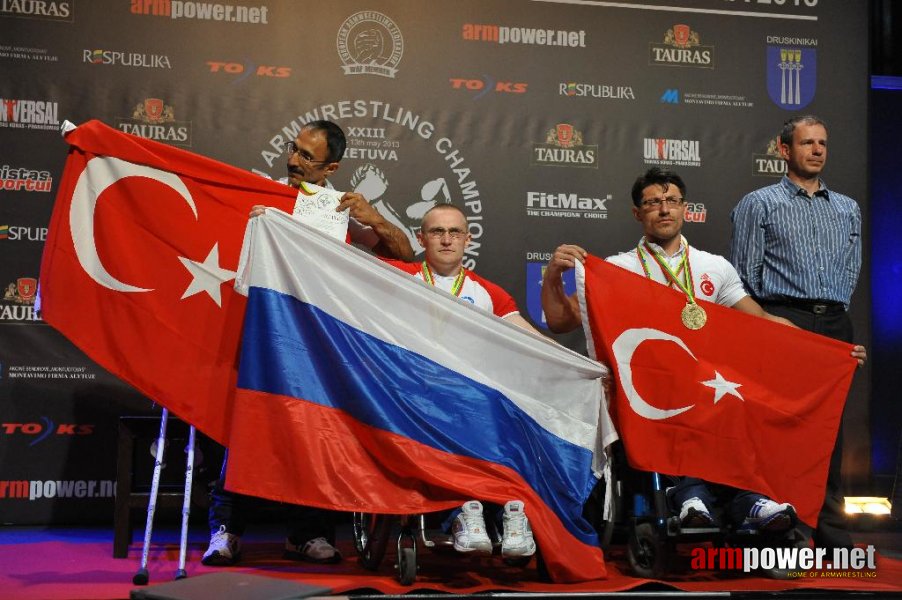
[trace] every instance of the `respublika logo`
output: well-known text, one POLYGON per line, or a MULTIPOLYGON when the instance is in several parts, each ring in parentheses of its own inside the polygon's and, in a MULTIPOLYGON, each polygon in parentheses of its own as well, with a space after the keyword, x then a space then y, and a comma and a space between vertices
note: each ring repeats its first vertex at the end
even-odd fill
MULTIPOLYGON (((541 292, 545 270, 552 257, 552 253, 542 252, 527 252, 526 275, 526 292, 528 313, 533 322, 544 329, 548 328, 541 302, 541 292)), ((571 269, 563 274, 562 279, 565 293, 569 296, 576 292, 575 271, 571 269)))
POLYGON ((676 24, 665 33, 663 43, 650 43, 650 64, 664 66, 675 66, 705 68, 714 68, 714 46, 701 46, 699 34, 695 31, 691 30, 690 26, 683 24, 676 24))
POLYGON ((51 172, 44 170, 36 170, 25 168, 10 167, 7 163, 0 167, 0 190, 5 191, 44 192, 51 192, 52 182, 51 172))
POLYGON ((0 0, 0 16, 5 16, 69 22, 74 22, 74 0, 57 1, 49 0, 0 0))
POLYGON ((646 164, 664 166, 690 166, 697 167, 701 165, 699 140, 690 140, 659 138, 645 138, 643 144, 643 155, 646 164))
POLYGON ((558 84, 559 95, 570 97, 589 97, 599 99, 628 100, 635 100, 635 95, 631 86, 609 84, 591 83, 563 82, 558 84))
POLYGON ((374 75, 392 78, 396 76, 404 50, 403 37, 399 28, 388 16, 376 11, 360 11, 347 18, 339 29, 337 37, 337 47, 339 56, 344 65, 343 70, 345 75, 374 75))
POLYGON ((787 110, 797 110, 806 106, 814 99, 816 88, 816 53, 817 39, 773 36, 768 36, 766 52, 767 86, 769 96, 776 105, 787 110))
POLYGON ((526 205, 527 215, 537 217, 599 219, 607 219, 607 210, 606 203, 613 197, 609 194, 603 198, 587 196, 581 196, 576 193, 527 191, 526 205))
POLYGON ((479 24, 465 23, 462 27, 462 39, 469 41, 476 41, 503 44, 516 44, 560 47, 581 48, 586 48, 586 32, 582 30, 574 31, 539 28, 501 26, 489 24, 479 24))
POLYGON ((58 113, 58 103, 54 101, 23 99, 8 99, 0 98, 0 127, 26 129, 55 130, 59 128, 58 113))
POLYGON ((450 78, 449 80, 453 89, 457 89, 468 90, 474 93, 472 100, 478 100, 490 93, 517 94, 522 94, 527 92, 528 83, 496 80, 491 75, 483 75, 481 79, 450 78))
POLYGON ((684 217, 684 221, 692 223, 705 223, 707 216, 707 211, 704 203, 690 202, 686 206, 686 211, 684 217))
POLYGON ((290 77, 292 71, 291 67, 270 65, 257 65, 249 59, 245 59, 243 63, 239 62, 206 60, 210 73, 215 73, 232 76, 230 84, 235 85, 242 83, 252 76, 270 78, 284 79, 290 77))
MULTIPOLYGON (((355 99, 323 104, 297 117, 273 133, 268 139, 268 144, 261 152, 261 157, 269 169, 278 166, 278 177, 282 176, 285 166, 283 149, 285 144, 295 138, 305 123, 321 119, 339 122, 348 135, 348 149, 345 160, 374 156, 373 160, 358 166, 343 166, 338 177, 330 180, 339 189, 349 189, 363 195, 384 218, 405 233, 413 248, 422 251, 416 238, 422 216, 431 207, 444 203, 454 204, 464 211, 472 241, 465 251, 463 266, 474 269, 480 255, 484 235, 483 214, 483 201, 477 182, 479 165, 470 163, 452 139, 442 134, 430 120, 405 107, 371 99, 355 99), (394 176, 386 164, 374 161, 396 161, 400 152, 409 150, 422 159, 422 167, 414 173, 394 176), (343 174, 350 174, 350 181, 342 181, 343 174)), ((254 168, 255 173, 272 179, 271 173, 254 168)))
POLYGON ((769 140, 764 154, 753 154, 753 161, 754 164, 753 173, 755 175, 777 177, 781 177, 787 173, 787 164, 779 152, 778 138, 775 137, 769 140))
POLYGON ((117 123, 118 128, 123 132, 149 139, 168 143, 178 146, 191 146, 191 123, 184 121, 176 121, 173 105, 165 105, 164 100, 157 98, 148 98, 135 106, 131 118, 120 118, 117 123))
POLYGON ((99 65, 105 65, 141 68, 172 69, 168 55, 131 52, 117 50, 101 49, 84 49, 82 59, 84 63, 99 65))
POLYGON ((27 241, 44 242, 46 239, 48 228, 44 227, 36 227, 0 225, 0 240, 19 241, 27 241))
POLYGON ((549 130, 544 143, 534 143, 531 164, 539 166, 565 166, 589 168, 598 168, 598 145, 584 145, 582 133, 574 128, 571 124, 562 123, 549 130))

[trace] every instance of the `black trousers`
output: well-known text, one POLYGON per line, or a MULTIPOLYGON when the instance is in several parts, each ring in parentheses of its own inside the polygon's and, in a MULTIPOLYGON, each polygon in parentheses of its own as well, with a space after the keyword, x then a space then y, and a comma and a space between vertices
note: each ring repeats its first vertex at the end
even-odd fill
MULTIPOLYGON (((848 531, 844 509, 844 498, 841 478, 843 429, 841 423, 830 461, 825 499, 818 518, 818 525, 813 536, 815 546, 828 548, 843 547, 852 548, 852 541, 848 531)), ((800 328, 853 344, 853 327, 847 312, 843 310, 834 310, 818 314, 809 309, 778 302, 762 301, 762 305, 767 312, 788 319, 800 328)))

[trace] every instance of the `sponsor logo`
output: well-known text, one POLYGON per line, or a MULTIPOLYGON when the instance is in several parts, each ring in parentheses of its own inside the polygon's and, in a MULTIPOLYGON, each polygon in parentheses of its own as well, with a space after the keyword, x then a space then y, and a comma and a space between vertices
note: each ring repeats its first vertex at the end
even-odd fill
POLYGON ((99 65, 107 65, 143 68, 172 69, 168 55, 127 52, 115 50, 93 49, 83 49, 83 63, 99 65))
POLYGON ((7 372, 8 378, 47 380, 52 379, 77 380, 92 380, 96 379, 96 374, 87 370, 87 367, 81 366, 57 366, 35 365, 9 365, 7 372))
POLYGON ((649 64, 664 66, 677 66, 703 68, 714 68, 714 47, 700 45, 700 35, 686 24, 676 24, 665 33, 663 43, 651 43, 649 64))
POLYGON ((645 138, 643 144, 643 156, 646 164, 664 166, 701 166, 699 141, 661 138, 645 138))
POLYGON ((0 16, 4 16, 68 22, 74 22, 74 0, 57 1, 51 0, 0 0, 0 16))
POLYGON ((660 103, 679 104, 680 102, 680 96, 679 89, 666 89, 662 94, 660 98, 660 103))
MULTIPOLYGON (((338 189, 349 189, 362 194, 381 215, 407 235, 413 248, 422 251, 416 238, 422 216, 430 208, 441 203, 452 203, 461 208, 466 216, 472 240, 465 252, 463 263, 466 268, 474 269, 479 258, 484 233, 483 216, 483 201, 474 172, 479 167, 471 165, 452 139, 441 134, 432 123, 408 108, 374 100, 356 99, 321 105, 299 116, 271 136, 268 145, 261 152, 261 157, 269 170, 277 166, 284 170, 283 144, 294 139, 305 123, 324 118, 337 122, 345 129, 348 140, 347 160, 374 155, 376 160, 396 161, 401 148, 411 146, 416 154, 424 160, 424 166, 415 173, 395 174, 390 165, 376 164, 371 160, 356 167, 344 167, 330 182, 338 189), (346 182, 339 179, 345 173, 351 173, 350 180, 346 182), (358 152, 349 154, 350 149, 358 152)), ((271 174, 264 170, 253 168, 254 173, 270 178, 271 174)))
POLYGON ((31 438, 28 444, 29 447, 34 446, 53 436, 61 436, 65 437, 94 435, 96 424, 56 424, 49 417, 41 416, 40 422, 18 423, 0 423, 0 434, 17 437, 26 436, 31 438))
POLYGON ((376 11, 360 11, 347 18, 340 27, 337 38, 337 49, 343 65, 344 75, 374 75, 392 78, 396 76, 404 50, 403 37, 399 28, 388 16, 376 11))
POLYGON ((131 13, 138 15, 167 17, 173 19, 188 19, 251 24, 268 24, 268 9, 267 5, 257 6, 251 6, 192 1, 168 0, 133 0, 131 4, 131 13))
POLYGON ((21 46, 11 46, 0 44, 0 58, 4 58, 20 60, 29 60, 45 62, 58 62, 58 56, 49 54, 47 48, 37 48, 21 46))
POLYGON ((598 145, 584 145, 582 133, 569 124, 562 123, 549 130, 544 143, 533 143, 532 164, 540 166, 566 166, 592 168, 598 168, 598 145))
POLYGON ((571 97, 589 97, 599 99, 635 100, 635 95, 631 86, 625 86, 619 85, 587 83, 563 82, 558 84, 559 95, 571 97))
POLYGON ((46 240, 48 228, 44 227, 30 227, 18 226, 0 225, 0 240, 21 241, 37 241, 42 242, 46 240))
POLYGON ((689 202, 686 206, 684 221, 692 223, 702 223, 706 222, 707 212, 705 205, 702 203, 689 202))
POLYGON ((26 129, 55 130, 59 128, 58 113, 58 102, 24 99, 8 99, 0 98, 0 127, 26 129))
POLYGON ((449 80, 453 89, 461 89, 476 92, 472 99, 475 101, 490 93, 522 94, 527 92, 528 83, 523 82, 496 81, 490 76, 484 75, 482 79, 472 79, 450 78, 449 80))
POLYGON ((148 98, 136 105, 130 119, 120 118, 117 123, 118 128, 123 132, 149 139, 168 143, 178 146, 191 146, 191 123, 184 121, 175 121, 173 105, 166 105, 162 99, 156 98, 148 98))
MULTIPOLYGON (((548 328, 541 302, 541 290, 545 271, 548 263, 552 257, 552 253, 542 252, 527 252, 526 273, 526 288, 527 308, 529 315, 533 322, 544 329, 548 328)), ((563 274, 562 278, 565 292, 568 296, 576 292, 575 271, 571 269, 563 274)))
POLYGON ((468 41, 476 41, 503 44, 515 44, 559 47, 586 48, 586 32, 582 30, 577 31, 559 30, 540 28, 514 27, 485 24, 477 24, 465 23, 462 28, 462 39, 468 41))
POLYGON ((8 283, 3 289, 2 302, 0 306, 0 322, 12 322, 41 321, 34 311, 34 307, 37 290, 37 279, 32 277, 20 277, 16 281, 8 283))
POLYGON ((869 545, 865 548, 836 548, 832 549, 813 547, 779 547, 709 548, 697 547, 692 549, 690 567, 695 570, 715 570, 752 572, 758 569, 772 570, 777 569, 788 571, 790 578, 872 578, 877 576, 876 553, 874 545, 869 545))
POLYGON ((562 218, 607 219, 607 209, 606 204, 612 197, 609 193, 605 198, 589 197, 582 197, 575 193, 556 192, 539 192, 529 191, 526 197, 526 211, 528 216, 562 218))
MULTIPOLYGON (((816 49, 812 47, 801 47, 802 44, 817 46, 817 39, 799 38, 790 38, 785 41, 794 41, 801 45, 796 46, 782 45, 767 45, 766 52, 767 88, 771 100, 780 107, 787 110, 796 110, 806 106, 814 99, 816 88, 816 49)), ((769 39, 786 39, 770 37, 769 39)))
POLYGON ((49 171, 41 171, 24 168, 12 168, 8 165, 3 165, 0 169, 0 190, 5 191, 50 192, 52 185, 52 178, 49 171))
POLYGON ((701 281, 699 287, 705 296, 710 297, 714 295, 716 288, 710 277, 707 273, 703 273, 701 277, 701 281))
POLYGON ((114 481, 104 480, 0 480, 0 499, 16 499, 32 501, 42 499, 77 498, 113 498, 115 489, 114 481))
POLYGON ((768 142, 767 148, 764 154, 753 154, 753 174, 756 175, 776 177, 781 177, 787 173, 787 164, 779 152, 778 138, 775 137, 768 142))
POLYGON ((290 77, 292 69, 290 67, 269 65, 257 65, 248 59, 243 63, 219 61, 205 61, 211 73, 217 73, 229 75, 234 77, 231 82, 233 85, 241 83, 253 76, 260 77, 284 79, 290 77))

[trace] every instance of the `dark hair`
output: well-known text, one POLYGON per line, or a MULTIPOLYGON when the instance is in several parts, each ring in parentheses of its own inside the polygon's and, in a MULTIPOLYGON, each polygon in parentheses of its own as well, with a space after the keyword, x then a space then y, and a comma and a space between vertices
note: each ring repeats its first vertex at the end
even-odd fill
POLYGON ((328 148, 328 154, 326 160, 330 162, 339 162, 343 157, 346 147, 346 139, 342 128, 333 122, 325 120, 317 120, 305 123, 301 130, 323 131, 325 135, 328 148))
POLYGON ((632 188, 631 195, 633 203, 636 207, 640 207, 642 200, 642 193, 645 188, 656 184, 664 189, 670 184, 676 185, 685 198, 686 192, 686 186, 681 177, 675 173, 666 169, 662 169, 658 167, 653 167, 637 178, 632 188))
POLYGON ((798 124, 813 125, 820 125, 827 129, 826 123, 818 117, 813 115, 796 116, 784 122, 781 132, 779 136, 780 142, 784 145, 792 145, 794 131, 798 124))

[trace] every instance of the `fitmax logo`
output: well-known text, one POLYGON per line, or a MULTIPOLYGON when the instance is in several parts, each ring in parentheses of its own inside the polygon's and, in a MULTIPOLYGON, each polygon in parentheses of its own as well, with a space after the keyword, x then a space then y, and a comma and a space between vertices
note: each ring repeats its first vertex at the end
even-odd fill
POLYGON ((680 95, 678 89, 666 89, 660 98, 660 103, 680 104, 680 95))

